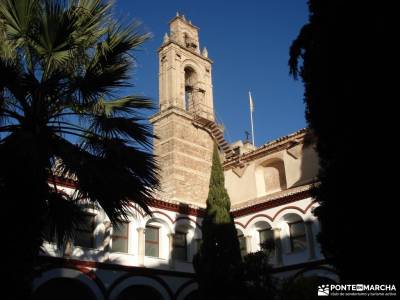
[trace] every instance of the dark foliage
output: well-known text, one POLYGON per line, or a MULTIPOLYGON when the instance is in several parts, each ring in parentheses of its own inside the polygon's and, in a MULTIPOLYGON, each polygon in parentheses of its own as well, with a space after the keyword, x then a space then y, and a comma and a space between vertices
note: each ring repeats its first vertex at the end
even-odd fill
POLYGON ((250 253, 243 257, 243 273, 245 280, 248 297, 248 299, 252 300, 265 299, 275 299, 278 292, 279 280, 273 277, 272 272, 272 265, 269 264, 269 256, 268 252, 262 251, 257 251, 259 252, 250 253))
POLYGON ((399 36, 399 19, 392 1, 383 1, 310 0, 309 5, 310 15, 308 24, 304 25, 290 50, 290 70, 294 77, 300 74, 305 86, 306 118, 317 139, 317 150, 320 160, 319 184, 314 194, 321 205, 316 212, 322 227, 319 238, 324 254, 339 272, 342 280, 352 282, 387 282, 395 278, 392 271, 396 260, 396 219, 395 212, 397 178, 389 173, 391 169, 396 170, 394 161, 398 161, 393 146, 397 114, 394 104, 398 98, 396 88, 399 84, 394 80, 398 55, 396 44, 399 36))
POLYGON ((236 229, 230 211, 230 200, 224 185, 224 176, 217 146, 214 146, 213 161, 207 203, 206 213, 202 225, 202 242, 199 253, 194 258, 194 266, 199 285, 200 299, 244 299, 244 286, 241 265, 242 263, 238 238, 236 229))
POLYGON ((318 286, 328 284, 335 284, 331 280, 324 278, 312 276, 310 277, 288 278, 284 280, 280 283, 280 290, 277 299, 282 300, 304 300, 321 299, 317 292, 318 290, 318 286))

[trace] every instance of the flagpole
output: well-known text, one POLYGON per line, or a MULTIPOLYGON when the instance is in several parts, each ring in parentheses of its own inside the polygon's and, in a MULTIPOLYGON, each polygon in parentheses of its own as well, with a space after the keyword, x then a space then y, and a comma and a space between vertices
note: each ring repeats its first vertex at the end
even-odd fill
POLYGON ((250 110, 251 127, 252 135, 252 143, 255 148, 254 134, 253 117, 253 108, 254 106, 253 101, 251 96, 251 92, 249 91, 250 110))

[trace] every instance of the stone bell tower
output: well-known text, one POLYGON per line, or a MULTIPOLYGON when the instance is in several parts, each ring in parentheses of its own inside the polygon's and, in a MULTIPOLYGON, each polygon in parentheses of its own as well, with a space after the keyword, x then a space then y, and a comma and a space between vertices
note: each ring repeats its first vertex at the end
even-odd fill
POLYGON ((158 51, 159 59, 159 112, 152 116, 150 120, 154 127, 154 134, 159 138, 154 140, 154 150, 161 169, 161 186, 162 192, 160 196, 166 200, 173 200, 189 204, 204 206, 207 198, 214 140, 209 130, 204 127, 204 123, 214 124, 214 116, 211 73, 212 69, 212 62, 208 57, 206 47, 201 52, 198 32, 199 28, 195 26, 183 16, 178 15, 170 21, 170 34, 165 34, 162 44, 158 51))

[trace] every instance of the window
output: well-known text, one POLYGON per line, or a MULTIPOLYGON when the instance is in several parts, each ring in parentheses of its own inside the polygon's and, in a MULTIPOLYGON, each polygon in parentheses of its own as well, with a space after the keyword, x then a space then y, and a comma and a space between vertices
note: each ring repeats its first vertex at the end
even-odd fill
POLYGON ((306 237, 304 222, 302 221, 295 221, 297 222, 289 223, 290 239, 291 251, 294 252, 304 250, 306 247, 307 240, 306 237))
POLYGON ((185 103, 184 107, 186 111, 193 109, 193 105, 196 103, 193 103, 193 98, 196 90, 195 87, 197 83, 197 75, 195 71, 190 67, 186 67, 184 68, 185 76, 185 100, 184 98, 185 103))
POLYGON ((243 257, 247 254, 246 243, 244 235, 241 233, 238 234, 238 239, 240 248, 241 256, 243 257))
POLYGON ((112 246, 111 251, 114 252, 122 252, 127 253, 128 251, 128 245, 129 227, 129 223, 125 222, 121 222, 117 228, 117 226, 113 227, 112 242, 112 246))
POLYGON ((187 259, 187 244, 186 233, 182 232, 176 232, 173 237, 173 257, 174 259, 186 261, 187 259))
POLYGON ((152 226, 146 226, 145 233, 145 254, 146 256, 159 257, 159 228, 152 226))
POLYGON ((88 248, 94 248, 94 238, 93 234, 95 227, 95 215, 91 214, 86 214, 83 218, 82 222, 77 226, 75 234, 74 243, 72 243, 76 246, 78 246, 88 248))
POLYGON ((269 228, 260 230, 259 231, 260 249, 265 252, 272 253, 272 251, 274 248, 274 240, 273 231, 270 229, 272 228, 269 228))

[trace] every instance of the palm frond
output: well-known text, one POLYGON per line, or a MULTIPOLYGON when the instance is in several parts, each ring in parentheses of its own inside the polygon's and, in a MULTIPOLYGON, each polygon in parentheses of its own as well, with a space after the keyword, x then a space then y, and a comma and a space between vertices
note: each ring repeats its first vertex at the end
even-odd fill
POLYGON ((105 20, 110 20, 109 14, 112 6, 110 2, 108 3, 101 0, 74 0, 71 4, 71 9, 70 13, 77 18, 77 22, 75 23, 76 31, 73 37, 76 42, 83 45, 87 47, 97 44, 100 38, 107 33, 108 29, 107 30, 108 25, 105 27, 105 20))
POLYGON ((46 208, 45 227, 45 239, 51 241, 56 241, 58 248, 64 248, 68 242, 73 240, 76 234, 76 230, 81 224, 87 209, 87 202, 83 201, 80 199, 76 199, 72 196, 66 194, 56 190, 52 190, 49 194, 46 208))
POLYGON ((134 50, 150 37, 148 34, 143 34, 138 31, 138 25, 135 23, 125 29, 111 25, 103 42, 98 43, 93 55, 87 64, 84 76, 77 76, 75 82, 75 88, 80 91, 82 103, 92 102, 95 98, 96 101, 105 94, 109 94, 117 88, 133 86, 128 80, 130 76, 129 72, 133 65, 133 60, 130 52, 134 50))
POLYGON ((144 97, 136 96, 127 96, 120 98, 111 100, 107 100, 107 101, 102 98, 99 99, 97 103, 93 106, 92 111, 94 114, 99 115, 111 116, 118 115, 122 113, 133 116, 137 114, 138 110, 149 109, 154 109, 155 107, 153 103, 150 99, 144 97))
POLYGON ((155 138, 151 131, 151 128, 146 124, 139 123, 140 119, 135 118, 113 117, 99 116, 95 116, 93 120, 91 127, 94 133, 100 136, 107 138, 113 138, 118 139, 119 137, 126 138, 125 142, 130 143, 138 143, 146 147, 151 147, 151 138, 155 138))
POLYGON ((0 6, 0 17, 3 21, 2 29, 6 32, 8 38, 18 42, 18 44, 25 44, 27 41, 27 37, 31 36, 32 29, 32 25, 36 23, 31 21, 34 19, 38 9, 38 1, 32 0, 4 0, 0 6))
POLYGON ((98 203, 105 211, 112 222, 118 222, 119 216, 127 217, 131 201, 135 202, 147 212, 150 212, 147 207, 148 201, 152 195, 152 188, 156 188, 158 183, 157 169, 152 155, 143 152, 130 147, 124 146, 120 141, 120 148, 111 146, 112 143, 116 144, 114 139, 102 143, 96 139, 92 142, 88 151, 63 139, 59 138, 53 146, 55 155, 59 158, 58 173, 64 176, 69 176, 73 175, 77 180, 80 197, 89 199, 93 202, 98 203))

